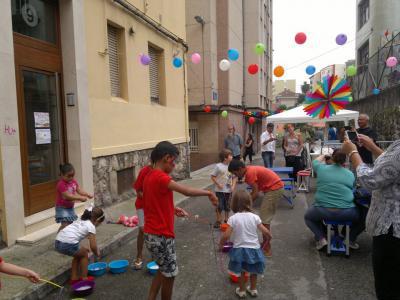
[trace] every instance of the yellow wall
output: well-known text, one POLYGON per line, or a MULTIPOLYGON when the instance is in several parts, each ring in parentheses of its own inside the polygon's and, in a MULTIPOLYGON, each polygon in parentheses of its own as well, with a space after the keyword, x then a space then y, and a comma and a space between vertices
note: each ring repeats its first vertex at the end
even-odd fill
MULTIPOLYGON (((182 59, 183 47, 168 39, 145 24, 140 22, 119 6, 108 0, 91 0, 85 2, 85 9, 88 71, 92 144, 93 157, 144 149, 152 147, 161 140, 169 140, 175 143, 180 143, 188 140, 187 111, 187 103, 185 98, 184 77, 184 68, 175 69, 172 65, 173 54, 179 51, 182 59), (111 97, 109 73, 108 55, 101 54, 107 47, 107 25, 108 21, 124 29, 125 48, 121 51, 126 59, 127 91, 123 99, 111 97), (148 42, 164 50, 165 76, 165 95, 166 105, 151 104, 149 82, 149 67, 140 65, 139 54, 148 52, 148 42), (133 36, 129 35, 129 30, 132 26, 135 32, 133 36)), ((185 0, 174 0, 174 5, 167 5, 168 0, 130 0, 137 8, 143 11, 145 2, 147 2, 147 14, 180 37, 185 39, 185 0)))

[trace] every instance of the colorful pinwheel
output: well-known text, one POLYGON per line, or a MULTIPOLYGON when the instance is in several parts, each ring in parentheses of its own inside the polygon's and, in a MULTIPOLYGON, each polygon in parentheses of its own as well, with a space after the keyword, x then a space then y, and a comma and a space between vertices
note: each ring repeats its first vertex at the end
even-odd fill
POLYGON ((344 109, 346 105, 350 102, 351 92, 351 87, 347 84, 346 80, 335 75, 336 76, 327 76, 323 78, 322 82, 318 82, 317 86, 314 92, 307 94, 305 99, 304 106, 304 111, 309 115, 313 117, 319 117, 319 119, 328 118, 331 116, 336 114, 339 110, 344 109))

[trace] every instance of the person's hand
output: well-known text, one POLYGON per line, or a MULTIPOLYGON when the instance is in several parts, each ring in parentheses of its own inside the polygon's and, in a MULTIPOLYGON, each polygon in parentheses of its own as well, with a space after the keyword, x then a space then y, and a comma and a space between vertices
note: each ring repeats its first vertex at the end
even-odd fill
POLYGON ((88 199, 85 197, 81 197, 81 201, 80 199, 81 202, 86 202, 88 199))
POLYGON ((87 197, 90 199, 91 199, 95 196, 92 194, 91 194, 87 193, 87 197))
POLYGON ((101 254, 100 250, 98 248, 96 252, 97 253, 94 253, 97 258, 100 258, 101 254))
POLYGON ((40 276, 35 272, 28 269, 26 269, 24 276, 25 277, 33 283, 38 283, 40 279, 40 276))
POLYGON ((375 145, 374 141, 369 137, 365 135, 359 134, 358 137, 361 147, 362 146, 364 147, 371 152, 375 145))
POLYGON ((189 215, 185 210, 179 207, 175 207, 175 215, 179 217, 188 217, 189 215))
POLYGON ((343 142, 342 148, 341 150, 348 155, 348 153, 349 155, 352 151, 357 150, 357 146, 351 142, 348 138, 345 138, 344 143, 343 142))
POLYGON ((218 202, 218 199, 214 193, 210 192, 210 194, 208 196, 211 203, 215 206, 217 206, 218 202))

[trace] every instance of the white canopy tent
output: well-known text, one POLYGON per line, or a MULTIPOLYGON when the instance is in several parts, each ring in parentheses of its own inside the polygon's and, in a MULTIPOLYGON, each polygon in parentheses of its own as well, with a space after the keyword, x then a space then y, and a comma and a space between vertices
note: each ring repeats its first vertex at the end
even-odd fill
POLYGON ((337 115, 333 115, 328 119, 324 119, 314 118, 306 114, 304 110, 302 105, 293 108, 288 110, 281 113, 270 116, 266 118, 267 123, 304 123, 325 122, 344 121, 346 126, 350 120, 354 120, 357 127, 357 120, 359 115, 358 111, 345 110, 345 109, 338 111, 337 115))

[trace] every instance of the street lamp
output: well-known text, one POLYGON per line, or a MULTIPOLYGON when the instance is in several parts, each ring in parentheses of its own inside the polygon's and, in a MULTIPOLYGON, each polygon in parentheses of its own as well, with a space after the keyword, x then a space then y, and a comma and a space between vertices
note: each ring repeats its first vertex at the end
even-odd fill
POLYGON ((204 28, 205 22, 203 18, 203 17, 197 15, 193 18, 195 19, 197 23, 201 24, 202 36, 202 71, 203 89, 203 102, 204 106, 206 104, 205 89, 205 64, 204 59, 205 61, 204 44, 204 28))

